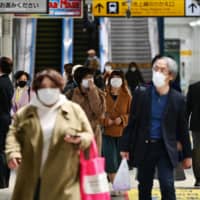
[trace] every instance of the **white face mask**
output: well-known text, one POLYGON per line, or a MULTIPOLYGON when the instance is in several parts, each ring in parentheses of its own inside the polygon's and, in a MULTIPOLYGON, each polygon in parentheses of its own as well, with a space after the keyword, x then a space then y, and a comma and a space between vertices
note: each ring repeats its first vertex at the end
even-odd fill
POLYGON ((111 86, 115 88, 118 88, 122 86, 122 79, 120 78, 112 78, 110 84, 111 82, 111 86))
POLYGON ((39 99, 43 104, 48 106, 53 105, 57 102, 59 98, 60 92, 59 88, 41 88, 43 89, 39 89, 37 92, 38 97, 39 99))
POLYGON ((136 70, 135 66, 134 68, 133 66, 131 69, 132 72, 135 72, 136 70))
POLYGON ((153 71, 153 75, 152 79, 154 86, 159 88, 164 86, 166 83, 166 76, 162 73, 161 72, 157 72, 153 71))
POLYGON ((107 72, 111 72, 112 71, 112 67, 110 66, 105 66, 105 71, 107 72))
POLYGON ((82 87, 87 88, 89 88, 89 81, 95 82, 94 81, 93 79, 83 79, 81 83, 82 87))

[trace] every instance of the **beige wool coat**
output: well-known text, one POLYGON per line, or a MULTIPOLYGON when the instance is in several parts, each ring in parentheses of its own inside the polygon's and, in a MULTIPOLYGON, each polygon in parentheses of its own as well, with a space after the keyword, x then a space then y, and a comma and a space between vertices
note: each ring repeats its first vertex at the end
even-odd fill
POLYGON ((80 107, 80 106, 67 100, 59 109, 52 135, 47 159, 43 167, 43 172, 40 171, 41 163, 41 157, 43 142, 43 135, 38 115, 34 106, 30 105, 26 106, 18 111, 10 128, 6 141, 6 149, 7 161, 14 157, 21 157, 22 161, 19 167, 17 178, 12 200, 33 200, 36 185, 39 177, 41 178, 40 200, 80 200, 79 179, 79 160, 78 149, 87 149, 92 141, 93 135, 92 129, 84 112, 80 107), (80 134, 82 138, 82 141, 80 145, 76 145, 64 142, 65 133, 74 134, 80 134))

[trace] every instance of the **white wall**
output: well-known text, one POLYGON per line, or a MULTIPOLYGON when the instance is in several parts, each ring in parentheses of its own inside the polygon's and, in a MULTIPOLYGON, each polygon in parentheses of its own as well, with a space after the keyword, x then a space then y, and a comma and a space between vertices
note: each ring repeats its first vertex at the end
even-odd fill
POLYGON ((165 18, 165 29, 164 33, 166 39, 179 39, 181 40, 181 44, 180 49, 181 50, 180 63, 185 63, 185 67, 181 66, 180 65, 181 83, 182 89, 186 92, 188 86, 190 82, 199 79, 200 81, 200 26, 198 27, 192 27, 188 24, 192 21, 196 20, 197 18, 192 17, 190 18, 186 17, 188 18, 165 18))

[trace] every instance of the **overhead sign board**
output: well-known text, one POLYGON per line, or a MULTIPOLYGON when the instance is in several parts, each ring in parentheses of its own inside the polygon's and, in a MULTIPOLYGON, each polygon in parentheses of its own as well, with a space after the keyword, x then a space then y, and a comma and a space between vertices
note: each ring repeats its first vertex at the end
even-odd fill
POLYGON ((127 13, 128 7, 127 0, 93 0, 92 9, 93 15, 96 16, 111 16, 109 17, 116 16, 126 16, 126 11, 127 13))
POLYGON ((0 13, 47 13, 48 9, 48 1, 46 0, 0 0, 0 13))
POLYGON ((48 0, 48 7, 49 5, 48 13, 46 14, 40 14, 22 15, 14 15, 17 17, 39 18, 54 18, 69 17, 73 17, 75 18, 82 17, 83 11, 83 1, 81 0, 48 0))
POLYGON ((144 17, 174 17, 195 16, 200 16, 200 0, 93 0, 93 15, 96 16, 123 16, 144 17))
POLYGON ((184 16, 185 7, 184 6, 184 0, 132 0, 131 3, 131 16, 184 16))

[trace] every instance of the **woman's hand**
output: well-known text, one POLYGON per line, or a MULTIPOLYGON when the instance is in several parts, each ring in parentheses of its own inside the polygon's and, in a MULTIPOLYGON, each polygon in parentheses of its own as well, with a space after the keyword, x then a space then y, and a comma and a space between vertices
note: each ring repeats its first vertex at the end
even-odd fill
POLYGON ((113 125, 114 121, 113 120, 109 118, 108 120, 108 124, 109 126, 113 125))
POLYGON ((120 152, 120 154, 123 160, 123 158, 124 158, 128 160, 129 160, 129 152, 120 152))
POLYGON ((11 169, 17 169, 19 166, 21 162, 21 158, 13 158, 9 160, 8 163, 8 167, 11 169))
POLYGON ((64 138, 65 142, 75 144, 80 144, 81 142, 81 137, 77 135, 73 135, 75 136, 67 134, 66 135, 64 138))
POLYGON ((122 123, 122 119, 119 117, 118 117, 114 120, 115 124, 116 125, 120 125, 122 123))

